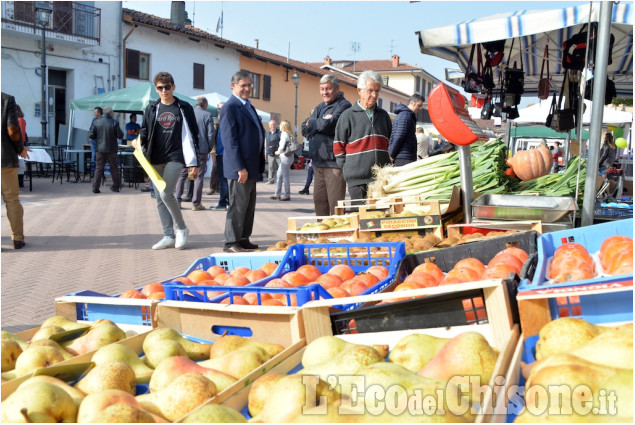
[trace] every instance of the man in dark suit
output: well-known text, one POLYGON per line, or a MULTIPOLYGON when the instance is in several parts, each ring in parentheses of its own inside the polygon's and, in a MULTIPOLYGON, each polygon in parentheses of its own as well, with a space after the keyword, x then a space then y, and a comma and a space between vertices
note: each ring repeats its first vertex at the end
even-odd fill
POLYGON ((108 106, 103 108, 103 116, 94 121, 90 129, 89 136, 90 140, 96 140, 96 161, 92 192, 98 194, 100 190, 101 181, 104 177, 104 168, 107 160, 110 165, 110 167, 113 184, 110 188, 112 192, 119 192, 121 185, 121 178, 117 163, 118 139, 125 137, 118 123, 113 117, 113 112, 112 107, 108 106))
POLYGON ((239 252, 259 248, 249 241, 253 228, 256 202, 256 182, 264 171, 264 129, 255 109, 248 100, 253 87, 249 74, 243 71, 239 71, 233 75, 231 81, 232 95, 224 105, 220 121, 221 138, 224 150, 223 161, 224 175, 229 181, 229 208, 227 212, 225 232, 225 252, 239 252))

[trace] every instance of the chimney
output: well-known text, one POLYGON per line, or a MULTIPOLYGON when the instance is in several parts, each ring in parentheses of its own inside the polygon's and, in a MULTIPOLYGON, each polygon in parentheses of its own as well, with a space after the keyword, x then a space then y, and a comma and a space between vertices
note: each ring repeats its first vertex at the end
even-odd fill
POLYGON ((397 68, 399 65, 399 55, 396 54, 392 56, 392 66, 393 68, 397 68))
POLYGON ((254 39, 255 45, 255 49, 259 49, 259 39, 254 39))
POLYGON ((331 63, 331 58, 328 56, 327 55, 324 59, 324 61, 325 65, 329 65, 330 67, 331 63))
POLYGON ((176 26, 180 28, 184 28, 185 24, 185 1, 172 1, 171 6, 171 15, 170 20, 171 24, 176 26))

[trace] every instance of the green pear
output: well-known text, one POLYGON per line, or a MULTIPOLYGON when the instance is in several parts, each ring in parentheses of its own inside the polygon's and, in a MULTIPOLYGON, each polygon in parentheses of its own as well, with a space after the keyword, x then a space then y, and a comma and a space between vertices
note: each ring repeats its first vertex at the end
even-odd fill
POLYGON ((75 384, 75 388, 79 389, 86 394, 90 394, 104 390, 115 389, 124 391, 134 395, 136 390, 135 374, 133 370, 128 364, 118 360, 113 361, 98 363, 82 378, 75 384))
POLYGON ((147 416, 139 412, 146 412, 153 418, 154 422, 165 422, 164 418, 154 415, 149 412, 145 411, 141 405, 134 396, 126 392, 119 390, 104 390, 86 396, 79 407, 77 418, 77 423, 101 423, 109 421, 113 422, 128 423, 132 422, 137 418, 139 421, 147 419, 147 416), (131 406, 133 408, 126 408, 121 406, 131 406), (115 406, 120 406, 119 408, 112 407, 115 406))
POLYGON ((14 371, 17 378, 31 373, 37 369, 47 367, 65 360, 63 349, 50 346, 34 346, 28 348, 17 358, 15 370, 14 371))
POLYGON ((65 332, 64 328, 57 326, 52 325, 48 326, 43 326, 39 328, 36 332, 31 338, 31 342, 33 341, 45 339, 49 339, 50 336, 58 333, 65 332))
POLYGON ((590 341, 606 329, 588 322, 582 319, 565 317, 556 319, 550 322, 541 329, 539 333, 539 339, 536 345, 536 360, 540 360, 557 353, 568 353, 572 350, 590 341))
POLYGON ((195 410, 181 421, 181 423, 247 423, 245 417, 239 412, 227 406, 216 404, 206 404, 195 410))
POLYGON ((23 351, 19 343, 16 341, 8 339, 1 339, 0 342, 1 368, 1 372, 6 372, 15 369, 15 365, 18 357, 23 351))
POLYGON ((46 346, 55 348, 60 350, 63 355, 65 360, 71 359, 75 356, 67 351, 56 342, 52 340, 48 339, 35 340, 35 341, 31 340, 28 345, 29 348, 39 346, 43 347, 46 346))
POLYGON ((1 331, 0 334, 0 339, 7 339, 15 341, 19 344, 22 349, 22 350, 26 349, 28 343, 18 336, 10 332, 6 331, 1 331))
POLYGON ((65 391, 74 401, 77 406, 79 406, 86 395, 81 391, 75 388, 63 381, 57 378, 51 376, 45 375, 38 375, 29 378, 20 384, 18 388, 24 387, 32 383, 41 382, 52 384, 57 386, 65 391))
POLYGON ((389 357, 390 361, 401 365, 415 373, 422 369, 437 353, 446 342, 449 341, 449 338, 440 338, 429 335, 414 333, 406 336, 399 340, 395 346, 391 351, 389 357))
POLYGON ((213 382, 207 378, 197 373, 190 372, 180 376, 173 381, 169 386, 157 392, 153 393, 138 395, 136 398, 143 408, 148 411, 166 418, 171 421, 175 421, 189 413, 202 404, 209 400, 217 394, 217 389, 213 382))
POLYGON ((626 369, 633 370, 633 323, 613 328, 608 328, 600 334, 585 344, 574 349, 569 353, 571 354, 597 364, 626 369))
POLYGON ((156 392, 165 388, 179 376, 189 372, 193 372, 198 373, 208 378, 216 385, 218 392, 222 391, 236 382, 236 378, 220 371, 204 367, 185 356, 173 356, 162 360, 154 371, 149 382, 149 388, 151 392, 156 392))
POLYGON ((217 340, 212 346, 210 352, 210 358, 219 357, 242 346, 254 344, 266 350, 270 357, 274 357, 285 349, 283 346, 278 344, 273 344, 262 342, 254 341, 235 335, 226 335, 217 340))
POLYGON ((94 351, 106 345, 125 339, 127 336, 124 331, 114 324, 105 322, 105 323, 94 324, 85 334, 71 341, 67 344, 62 344, 66 349, 66 350, 75 355, 83 354, 94 351))
POLYGON ((334 375, 357 375, 359 370, 373 363, 384 362, 384 357, 374 347, 363 345, 352 344, 336 355, 332 358, 321 363, 306 367, 299 372, 306 375, 318 375, 322 380, 327 381, 329 376, 334 375))
POLYGON ((216 370, 232 376, 237 379, 240 379, 258 368, 270 359, 269 354, 262 348, 256 345, 247 345, 218 357, 199 362, 198 365, 207 368, 216 370))
POLYGON ((143 344, 143 348, 147 356, 148 348, 149 348, 158 344, 162 341, 169 340, 174 341, 182 345, 190 359, 197 361, 210 358, 210 352, 212 345, 193 342, 181 336, 179 333, 172 329, 168 328, 157 328, 150 332, 146 337, 143 344))
POLYGON ((2 405, 2 410, 1 414, 2 422, 19 423, 64 422, 76 422, 77 418, 78 406, 70 395, 58 386, 45 382, 33 382, 18 389, 6 398, 2 405))
MULTIPOLYGON (((332 359, 346 349, 358 345, 345 341, 340 338, 333 336, 324 336, 316 339, 309 344, 305 350, 302 359, 302 364, 305 369, 332 359)), ((388 353, 388 345, 373 345, 372 347, 381 355, 385 358, 388 353)))
POLYGON ((277 372, 272 371, 264 374, 254 381, 249 391, 248 398, 248 409, 251 416, 253 417, 257 416, 261 412, 265 402, 269 396, 276 389, 276 384, 282 377, 287 376, 277 372))
POLYGON ((156 368, 160 362, 167 358, 175 356, 188 356, 187 353, 181 344, 172 340, 164 340, 152 345, 146 345, 144 341, 143 347, 145 354, 143 358, 147 365, 152 368, 156 368))
POLYGON ((153 369, 147 366, 139 357, 132 348, 122 344, 115 343, 103 347, 97 350, 94 354, 91 360, 97 364, 99 364, 115 360, 122 361, 128 364, 134 371, 137 383, 148 383, 153 373, 153 369))
POLYGON ((52 326, 57 326, 64 329, 66 331, 82 328, 88 328, 90 325, 75 322, 67 319, 66 317, 59 315, 46 319, 42 324, 41 327, 52 326))

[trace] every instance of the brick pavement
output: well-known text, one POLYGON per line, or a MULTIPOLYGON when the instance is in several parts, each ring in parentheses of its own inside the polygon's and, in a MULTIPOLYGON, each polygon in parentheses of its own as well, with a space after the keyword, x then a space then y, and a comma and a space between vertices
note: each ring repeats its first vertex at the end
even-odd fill
MULTIPOLYGON (((184 218, 190 230, 188 244, 184 250, 171 249, 155 251, 149 248, 163 236, 155 202, 149 194, 125 185, 120 193, 113 193, 106 187, 102 187, 102 194, 92 194, 90 183, 51 183, 51 179, 34 177, 32 193, 28 191, 28 180, 20 195, 24 210, 26 247, 20 250, 13 249, 4 202, 1 215, 1 297, 0 324, 2 329, 15 332, 37 326, 48 317, 54 314, 54 298, 82 290, 93 290, 108 294, 115 294, 153 281, 162 280, 183 273, 192 262, 198 258, 222 251, 224 240, 225 212, 208 210, 191 211, 191 203, 183 203, 184 218)), ((307 170, 291 170, 291 202, 282 202, 269 199, 276 186, 258 182, 256 216, 252 241, 265 248, 280 240, 286 240, 287 216, 314 215, 312 196, 299 195, 298 191, 304 187, 307 170)), ((201 204, 209 207, 218 204, 218 194, 204 196, 201 204)))

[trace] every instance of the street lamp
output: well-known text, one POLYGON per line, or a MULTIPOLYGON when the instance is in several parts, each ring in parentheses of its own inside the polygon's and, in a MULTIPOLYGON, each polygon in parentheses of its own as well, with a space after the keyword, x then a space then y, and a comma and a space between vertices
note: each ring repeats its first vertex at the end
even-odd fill
POLYGON ((293 83, 295 86, 295 111, 294 130, 294 134, 297 139, 297 126, 298 104, 298 88, 301 76, 296 72, 298 71, 294 71, 294 75, 293 73, 292 78, 293 83))
POLYGON ((42 37, 41 64, 41 78, 42 96, 40 112, 41 114, 42 136, 42 143, 46 145, 47 143, 47 100, 46 79, 47 75, 46 68, 46 39, 45 30, 49 23, 50 17, 53 11, 52 7, 49 3, 43 2, 37 2, 35 6, 35 23, 41 27, 42 37))

